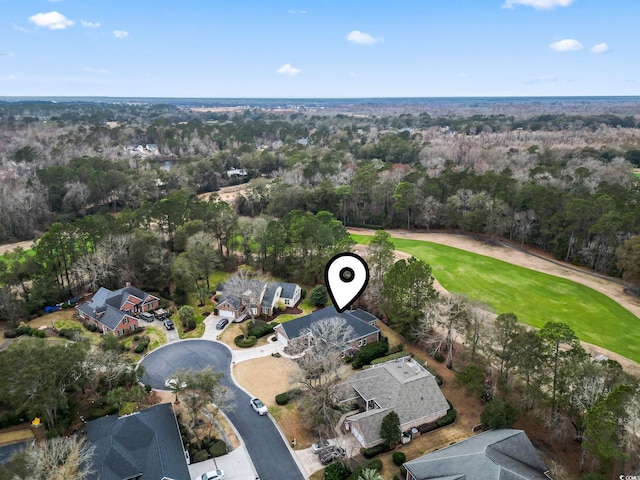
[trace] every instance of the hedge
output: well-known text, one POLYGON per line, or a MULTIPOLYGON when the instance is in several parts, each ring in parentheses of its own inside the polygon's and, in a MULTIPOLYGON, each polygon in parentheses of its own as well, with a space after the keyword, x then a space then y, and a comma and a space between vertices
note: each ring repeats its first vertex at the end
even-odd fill
POLYGON ((352 367, 355 369, 361 368, 362 366, 370 364, 373 360, 387 355, 389 346, 387 342, 378 341, 367 345, 362 348, 352 363, 352 367))
POLYGON ((439 428, 454 423, 457 415, 456 411, 449 400, 447 400, 450 408, 447 412, 447 414, 436 421, 436 427, 439 428))
POLYGON ((8 330, 3 333, 4 337, 7 338, 16 338, 18 335, 17 330, 13 329, 14 330, 8 330))
POLYGON ((267 323, 261 320, 257 320, 249 326, 248 331, 248 335, 253 337, 260 338, 269 334, 273 333, 274 325, 269 323, 267 323))
POLYGON ((360 453, 367 459, 373 458, 378 455, 389 451, 390 449, 389 445, 385 444, 381 444, 368 448, 361 448, 360 453))
POLYGON ((282 393, 276 395, 275 400, 278 405, 285 405, 291 400, 298 396, 302 393, 301 389, 297 387, 282 393))
POLYGON ((243 335, 242 334, 235 337, 234 340, 235 345, 242 348, 247 348, 252 346, 257 342, 257 338, 254 336, 249 336, 245 339, 243 335))
POLYGON ((401 352, 394 353, 383 357, 377 358, 370 362, 371 365, 382 363, 400 358, 401 358, 409 356, 413 358, 413 354, 410 353, 405 351, 401 351, 401 352))

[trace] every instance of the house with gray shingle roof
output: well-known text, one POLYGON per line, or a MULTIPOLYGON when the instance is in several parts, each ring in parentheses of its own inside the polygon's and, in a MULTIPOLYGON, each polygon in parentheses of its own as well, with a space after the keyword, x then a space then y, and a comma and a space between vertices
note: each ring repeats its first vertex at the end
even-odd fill
POLYGON ((360 407, 360 412, 346 417, 344 426, 360 443, 363 447, 368 448, 383 442, 380 432, 383 417, 393 411, 398 415, 402 432, 432 422, 446 415, 449 405, 438 385, 434 376, 409 356, 402 358, 374 365, 367 369, 354 374, 336 387, 335 396, 337 401, 345 405, 356 404, 360 407))
POLYGON ((548 480, 548 468, 524 431, 511 429, 487 431, 463 441, 420 457, 404 464, 407 471, 407 480, 441 480, 450 479, 473 480, 548 480))
POLYGON ((242 304, 241 300, 236 296, 225 292, 225 283, 220 283, 216 288, 216 295, 220 295, 217 304, 218 314, 232 319, 236 322, 240 322, 245 319, 248 313, 247 310, 251 308, 253 316, 257 316, 261 315, 270 316, 274 314, 274 309, 281 300, 286 307, 293 307, 301 300, 301 289, 299 285, 293 283, 281 282, 270 282, 264 283, 255 281, 253 287, 261 293, 257 296, 259 299, 256 305, 247 306, 242 304))
POLYGON ((351 327, 353 333, 349 339, 350 343, 350 347, 343 353, 346 354, 356 351, 361 347, 379 340, 380 331, 375 325, 377 318, 370 314, 361 310, 338 312, 334 306, 329 306, 302 317, 277 325, 274 329, 277 339, 286 346, 292 343, 308 340, 311 327, 316 323, 322 320, 338 317, 345 321, 345 325, 351 327))
POLYGON ((127 287, 114 291, 101 287, 94 295, 90 301, 77 306, 76 309, 81 319, 90 324, 96 325, 99 331, 103 333, 109 331, 120 336, 139 327, 139 322, 135 315, 157 309, 159 305, 159 298, 147 293, 135 287, 128 285, 127 287))
POLYGON ((95 448, 93 455, 93 473, 88 476, 89 480, 121 480, 125 479, 158 480, 165 478, 180 480, 190 479, 186 456, 175 415, 169 402, 150 407, 140 412, 121 417, 113 416, 106 416, 87 423, 87 436, 89 441, 95 448))

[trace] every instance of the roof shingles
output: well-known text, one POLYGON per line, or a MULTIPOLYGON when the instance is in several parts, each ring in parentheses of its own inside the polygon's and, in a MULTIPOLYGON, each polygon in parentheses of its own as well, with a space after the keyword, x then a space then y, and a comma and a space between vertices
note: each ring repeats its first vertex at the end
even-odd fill
POLYGON ((106 416, 88 423, 87 434, 89 441, 96 447, 93 455, 94 473, 87 478, 91 480, 121 480, 125 478, 134 478, 141 474, 140 480, 155 480, 167 477, 178 479, 190 479, 189 472, 184 454, 184 449, 171 404, 166 403, 154 406, 140 412, 123 417, 106 416))

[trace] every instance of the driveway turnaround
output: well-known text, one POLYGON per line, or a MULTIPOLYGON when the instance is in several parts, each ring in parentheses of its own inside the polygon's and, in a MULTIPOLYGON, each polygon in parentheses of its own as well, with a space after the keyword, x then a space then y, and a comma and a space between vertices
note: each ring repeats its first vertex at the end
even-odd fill
POLYGON ((198 371, 210 366, 217 372, 225 373, 221 383, 230 389, 234 409, 225 412, 238 431, 244 442, 259 476, 260 480, 305 480, 291 454, 289 449, 269 415, 259 416, 250 406, 250 396, 241 389, 232 381, 230 373, 231 355, 229 349, 218 343, 206 340, 186 340, 169 344, 152 352, 141 362, 145 369, 142 381, 157 389, 165 389, 164 381, 173 376, 178 369, 186 369, 198 371))

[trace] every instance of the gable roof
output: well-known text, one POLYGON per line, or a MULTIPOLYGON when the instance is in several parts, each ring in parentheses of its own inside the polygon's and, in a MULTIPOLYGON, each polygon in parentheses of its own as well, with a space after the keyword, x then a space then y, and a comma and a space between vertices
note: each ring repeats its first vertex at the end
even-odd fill
POLYGON ((150 479, 154 480, 166 477, 178 479, 190 479, 189 472, 184 453, 184 449, 171 404, 167 403, 153 406, 143 411, 122 417, 108 416, 87 423, 87 435, 90 442, 96 447, 93 456, 93 473, 87 477, 91 480, 123 480, 141 475, 141 480, 150 479))
MULTIPOLYGON (((144 303, 148 301, 152 297, 157 298, 133 286, 129 286, 112 292, 108 296, 103 303, 107 303, 112 306, 116 308, 120 309, 129 296, 133 296, 141 301, 139 303, 144 303)), ((95 295, 93 300, 91 301, 95 301, 95 295)), ((101 288, 99 291, 103 289, 101 288)))
POLYGON ((278 286, 282 287, 282 291, 280 296, 284 298, 293 298, 295 294, 297 288, 299 288, 298 284, 292 283, 282 282, 278 282, 278 286))
POLYGON ((91 318, 98 321, 113 331, 127 314, 124 312, 108 304, 97 306, 91 302, 79 305, 77 309, 87 315, 91 318))
POLYGON ((266 309, 272 307, 275 299, 276 294, 278 290, 281 286, 281 284, 275 282, 271 282, 267 284, 262 301, 261 308, 266 309))
POLYGON ((279 327, 283 329, 290 341, 304 336, 310 327, 315 323, 321 320, 336 317, 344 319, 347 325, 353 327, 353 334, 350 340, 352 341, 380 331, 378 328, 363 321, 352 312, 346 311, 339 313, 334 306, 329 306, 305 316, 280 324, 279 327))
POLYGON ((372 444, 382 439, 380 429, 383 417, 392 411, 397 412, 401 427, 422 418, 444 413, 449 409, 449 405, 432 374, 408 356, 401 359, 385 362, 354 374, 336 388, 336 396, 339 402, 349 402, 359 397, 368 401, 374 401, 377 407, 348 417, 346 420, 357 421, 363 437, 367 444, 372 444))
POLYGON ((442 480, 455 477, 468 480, 522 480, 545 479, 548 469, 524 431, 512 429, 504 429, 485 432, 461 442, 423 456, 409 462, 405 463, 405 468, 418 480, 442 480))

